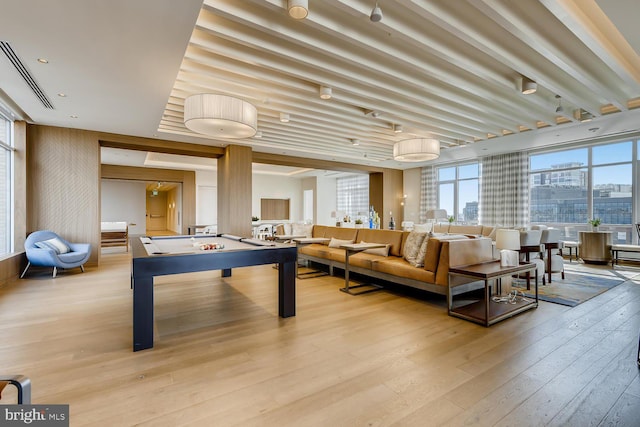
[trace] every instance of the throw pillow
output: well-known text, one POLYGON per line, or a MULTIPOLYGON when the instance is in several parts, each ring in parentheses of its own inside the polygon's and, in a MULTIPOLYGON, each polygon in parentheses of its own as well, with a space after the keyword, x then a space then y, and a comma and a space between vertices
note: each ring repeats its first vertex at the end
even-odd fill
POLYGON ((421 268, 424 267, 424 262, 427 252, 427 248, 430 237, 426 237, 423 241, 416 255, 414 263, 410 262, 412 266, 421 268))
POLYGON ((433 228, 433 223, 429 222, 430 223, 419 224, 415 224, 413 230, 413 231, 420 232, 431 232, 433 228))
POLYGON ((354 241, 352 240, 344 240, 333 238, 332 237, 328 245, 329 248, 340 248, 341 245, 350 244, 354 243, 354 241))
POLYGON ((418 253, 423 242, 427 235, 427 232, 421 232, 411 231, 408 236, 404 248, 403 253, 404 259, 412 265, 415 264, 418 253))
POLYGON ((64 243, 63 241, 56 237, 48 240, 34 243, 38 248, 45 249, 50 249, 54 250, 58 254, 62 254, 70 252, 71 248, 64 243))
MULTIPOLYGON (((368 249, 362 252, 364 252, 365 253, 387 257, 391 245, 386 243, 385 247, 368 249)), ((361 241, 362 244, 366 243, 368 242, 361 241)))

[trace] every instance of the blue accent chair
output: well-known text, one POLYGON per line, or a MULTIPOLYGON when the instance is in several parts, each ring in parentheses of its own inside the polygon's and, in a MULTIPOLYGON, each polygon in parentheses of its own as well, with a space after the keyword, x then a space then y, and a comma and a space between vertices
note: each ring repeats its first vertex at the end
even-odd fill
POLYGON ((91 254, 91 245, 88 243, 71 243, 62 238, 53 231, 44 230, 31 233, 25 240, 25 249, 28 262, 26 267, 19 278, 23 278, 25 274, 31 265, 49 267, 53 267, 53 277, 56 277, 58 268, 67 269, 78 267, 84 272, 84 265, 88 260, 91 254), (47 247, 43 248, 36 245, 37 243, 49 240, 55 238, 57 238, 71 250, 66 253, 58 253, 55 249, 47 247))

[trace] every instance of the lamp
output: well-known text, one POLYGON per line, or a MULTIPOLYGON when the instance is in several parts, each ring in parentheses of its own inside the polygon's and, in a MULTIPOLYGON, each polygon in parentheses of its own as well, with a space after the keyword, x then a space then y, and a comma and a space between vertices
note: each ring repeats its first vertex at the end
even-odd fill
POLYGON ((370 15, 370 20, 373 22, 378 22, 382 20, 383 16, 381 9, 378 5, 378 3, 376 0, 375 6, 372 11, 370 15))
POLYGON ((593 114, 581 108, 579 109, 574 110, 574 117, 582 123, 591 121, 593 118, 593 114))
POLYGON ((303 19, 307 17, 308 13, 308 0, 288 0, 288 12, 291 17, 295 19, 303 19))
POLYGON ((537 89, 537 83, 528 78, 524 77, 522 79, 522 89, 521 87, 522 94, 527 95, 535 93, 537 89))
POLYGON ((255 106, 243 100, 224 95, 210 94, 195 94, 185 99, 184 108, 184 123, 187 128, 198 133, 224 138, 246 138, 255 135, 257 127, 257 111, 255 106))
POLYGON ((393 148, 393 159, 397 161, 418 162, 436 159, 440 156, 440 145, 439 140, 427 138, 416 138, 414 139, 409 139, 396 142, 393 148))
POLYGON ((320 86, 319 93, 320 98, 323 99, 330 99, 332 96, 332 88, 330 87, 324 86, 320 86))

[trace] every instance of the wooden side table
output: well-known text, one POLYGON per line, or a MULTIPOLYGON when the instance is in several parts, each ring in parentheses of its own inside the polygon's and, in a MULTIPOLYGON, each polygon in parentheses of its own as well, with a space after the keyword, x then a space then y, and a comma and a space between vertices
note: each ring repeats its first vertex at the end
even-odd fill
POLYGON ((508 267, 502 267, 499 261, 491 261, 485 263, 449 268, 448 311, 449 315, 465 319, 477 323, 488 326, 527 310, 538 307, 538 277, 536 265, 532 263, 521 262, 518 266, 508 267), (535 300, 524 298, 517 300, 515 304, 495 302, 491 299, 490 282, 494 282, 496 290, 500 278, 535 271, 535 300), (455 276, 484 281, 484 298, 475 302, 455 307, 453 305, 453 297, 452 286, 455 276))
POLYGON ((345 249, 345 287, 339 289, 341 291, 353 295, 359 295, 365 293, 376 291, 382 289, 382 286, 376 284, 368 283, 360 284, 352 286, 350 284, 349 273, 350 269, 349 260, 350 256, 356 253, 364 251, 369 249, 384 248, 387 244, 367 243, 355 243, 353 244, 349 244, 341 245, 340 248, 345 249), (353 288, 369 287, 369 289, 357 292, 352 292, 353 288))

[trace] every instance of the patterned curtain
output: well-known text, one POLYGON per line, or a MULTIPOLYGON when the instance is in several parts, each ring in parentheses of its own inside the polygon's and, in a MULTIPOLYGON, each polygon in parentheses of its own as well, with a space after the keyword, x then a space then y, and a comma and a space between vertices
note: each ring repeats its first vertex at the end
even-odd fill
POLYGON ((479 208, 479 219, 481 225, 499 225, 507 227, 525 227, 529 221, 529 166, 528 155, 522 152, 498 155, 481 159, 482 172, 479 208))
POLYGON ((426 220, 426 211, 429 210, 438 208, 437 201, 437 193, 436 170, 433 166, 424 166, 421 171, 420 207, 419 220, 423 224, 426 220))
POLYGON ((336 205, 337 211, 341 211, 355 219, 361 212, 368 216, 369 208, 369 175, 355 175, 336 179, 336 205))

